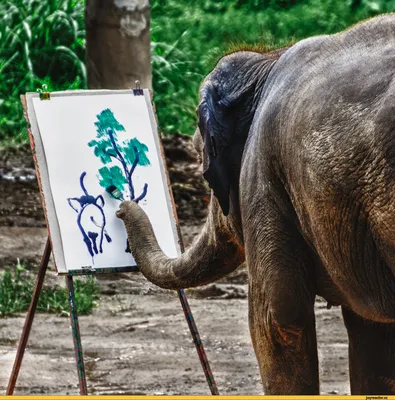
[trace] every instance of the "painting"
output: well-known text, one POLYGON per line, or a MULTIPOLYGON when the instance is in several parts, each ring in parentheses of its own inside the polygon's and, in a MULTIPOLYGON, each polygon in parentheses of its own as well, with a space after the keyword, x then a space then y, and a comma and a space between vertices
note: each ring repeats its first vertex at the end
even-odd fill
POLYGON ((100 185, 106 189, 113 186, 120 192, 124 192, 124 186, 126 185, 128 189, 128 199, 138 202, 146 196, 149 184, 145 183, 141 194, 136 197, 133 182, 133 173, 138 165, 145 166, 150 164, 149 160, 146 154, 148 147, 140 142, 136 137, 119 143, 117 131, 125 132, 125 128, 116 119, 113 113, 110 109, 106 109, 97 116, 98 121, 95 124, 97 128, 97 139, 91 141, 87 144, 94 148, 95 155, 105 164, 116 162, 120 164, 109 167, 103 167, 99 169, 100 179, 100 185))
MULTIPOLYGON (((138 203, 146 197, 148 189, 148 183, 144 184, 141 195, 136 196, 133 181, 133 175, 137 166, 145 166, 151 164, 146 154, 148 147, 136 138, 125 140, 120 144, 117 132, 125 132, 125 128, 116 119, 113 112, 109 109, 105 109, 98 115, 95 124, 97 133, 96 139, 89 141, 88 145, 94 149, 95 156, 99 158, 104 165, 109 164, 109 166, 104 166, 99 169, 99 183, 110 195, 119 201, 128 200, 133 200, 138 203), (125 196, 125 185, 128 192, 125 196)), ((87 173, 83 171, 80 177, 80 185, 83 193, 81 197, 67 198, 68 203, 78 215, 77 224, 85 244, 94 264, 94 256, 103 252, 103 238, 109 243, 113 242, 105 229, 106 221, 104 211, 105 202, 102 195, 93 196, 88 193, 82 181, 87 173)), ((130 249, 126 243, 125 251, 130 253, 130 249)))
POLYGON ((39 167, 45 202, 57 270, 61 273, 86 268, 119 268, 136 265, 127 244, 127 235, 122 222, 115 215, 122 200, 133 200, 140 204, 150 219, 159 244, 168 257, 177 257, 180 253, 177 231, 153 112, 148 94, 136 96, 132 91, 86 91, 73 94, 69 92, 52 93, 50 100, 44 101, 33 95, 30 100, 29 120, 33 118, 32 131, 36 146, 41 147, 39 167))

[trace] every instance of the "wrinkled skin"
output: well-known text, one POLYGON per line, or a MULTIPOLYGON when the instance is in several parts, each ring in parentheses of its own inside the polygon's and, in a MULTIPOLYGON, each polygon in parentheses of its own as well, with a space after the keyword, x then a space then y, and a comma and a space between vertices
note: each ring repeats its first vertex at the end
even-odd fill
POLYGON ((349 355, 351 390, 353 394, 395 394, 395 45, 395 16, 388 15, 364 22, 340 34, 311 38, 276 52, 264 54, 242 51, 223 57, 202 84, 198 111, 199 126, 194 139, 195 147, 202 153, 204 175, 213 190, 207 223, 193 245, 177 259, 168 259, 159 248, 146 215, 139 206, 130 202, 122 203, 118 216, 124 220, 132 252, 144 276, 159 286, 175 289, 206 284, 231 272, 245 261, 249 271, 249 315, 251 335, 266 394, 319 394, 318 363, 314 311, 315 295, 323 296, 331 305, 341 305, 349 337, 349 355))

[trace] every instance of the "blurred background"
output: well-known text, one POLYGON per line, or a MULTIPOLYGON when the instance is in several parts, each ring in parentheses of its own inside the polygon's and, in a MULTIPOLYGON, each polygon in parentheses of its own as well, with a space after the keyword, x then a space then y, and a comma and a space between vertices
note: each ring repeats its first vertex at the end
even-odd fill
MULTIPOLYGON (((214 65, 219 56, 234 43, 262 44, 268 48, 282 46, 309 36, 340 31, 362 19, 391 11, 395 8, 395 0, 161 0, 150 0, 150 10, 145 11, 145 18, 150 19, 150 33, 140 40, 150 40, 153 91, 161 131, 166 134, 180 133, 189 135, 193 133, 195 124, 198 87, 203 78, 214 65)), ((0 6, 0 139, 1 143, 26 141, 25 123, 19 99, 20 95, 28 91, 34 91, 44 83, 51 90, 83 89, 88 88, 86 55, 87 35, 86 25, 91 24, 91 19, 85 19, 85 8, 92 7, 93 24, 104 25, 113 23, 110 6, 106 15, 97 17, 94 8, 99 7, 100 1, 68 0, 2 0, 0 6)), ((135 49, 132 54, 118 58, 101 56, 96 62, 113 65, 122 63, 131 65, 131 59, 139 57, 140 47, 134 41, 128 49, 135 49)), ((103 36, 98 34, 101 26, 96 26, 88 37, 92 44, 92 52, 101 47, 103 36)), ((148 5, 148 1, 129 1, 129 3, 148 5)), ((144 62, 149 64, 149 58, 145 57, 144 62)), ((95 82, 90 82, 89 87, 95 86, 95 82)))

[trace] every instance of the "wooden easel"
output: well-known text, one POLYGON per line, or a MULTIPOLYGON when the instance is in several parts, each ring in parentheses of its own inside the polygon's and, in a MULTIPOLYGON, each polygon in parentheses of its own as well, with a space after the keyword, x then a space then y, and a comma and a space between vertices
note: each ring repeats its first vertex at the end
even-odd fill
MULTIPOLYGON (((18 347, 16 356, 7 389, 6 395, 13 395, 25 350, 29 337, 40 294, 44 280, 51 253, 51 244, 50 239, 48 237, 44 250, 39 269, 31 302, 27 314, 18 347)), ((73 274, 71 273, 66 276, 66 283, 68 294, 70 313, 70 317, 77 367, 80 395, 87 395, 87 386, 82 347, 77 311, 76 309, 73 279, 73 274)), ((208 385, 212 395, 219 395, 218 390, 196 325, 184 290, 178 290, 177 292, 200 360, 208 385)), ((91 275, 95 273, 90 271, 78 275, 91 275)), ((130 267, 133 271, 138 272, 138 267, 130 267)), ((112 269, 109 269, 110 274, 112 269)))
MULTIPOLYGON (((67 272, 65 276, 70 310, 70 316, 73 338, 80 392, 81 395, 87 395, 87 386, 80 332, 75 300, 73 276, 78 275, 93 275, 101 273, 128 272, 138 272, 138 266, 121 268, 86 269, 67 272)), ((48 237, 44 250, 39 269, 32 298, 25 321, 8 385, 6 395, 13 395, 24 354, 29 337, 40 294, 47 269, 52 249, 50 237, 48 237)), ((196 325, 184 290, 178 290, 177 292, 186 319, 210 390, 212 395, 219 395, 218 390, 196 325)), ((29 125, 30 124, 27 114, 26 98, 22 95, 22 101, 25 113, 25 117, 29 125)), ((40 99, 45 100, 50 99, 50 93, 40 91, 40 99)), ((178 228, 178 238, 182 253, 184 250, 181 235, 178 228)), ((133 90, 135 95, 139 95, 143 94, 143 90, 138 87, 133 90)), ((29 127, 29 137, 33 138, 29 127)), ((39 178, 38 168, 36 163, 36 170, 39 178)), ((161 145, 162 156, 164 156, 163 149, 161 145)))

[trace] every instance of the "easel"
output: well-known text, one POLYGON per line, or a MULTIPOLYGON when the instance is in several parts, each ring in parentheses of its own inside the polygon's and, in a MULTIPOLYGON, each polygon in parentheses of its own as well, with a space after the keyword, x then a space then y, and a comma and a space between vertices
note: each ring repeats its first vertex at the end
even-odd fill
MULTIPOLYGON (((33 294, 32 300, 29 307, 26 318, 13 367, 6 394, 13 395, 24 354, 30 333, 39 298, 51 253, 51 245, 49 237, 45 246, 38 273, 33 294)), ((80 395, 87 395, 87 386, 82 347, 77 313, 76 309, 73 279, 73 274, 66 275, 66 284, 69 297, 70 317, 71 322, 79 385, 80 395)), ((218 390, 197 328, 184 290, 178 290, 177 292, 198 354, 209 387, 212 395, 219 395, 218 390)), ((137 267, 132 267, 131 271, 138 272, 137 267)), ((85 274, 94 274, 89 272, 85 274)))
MULTIPOLYGON (((45 246, 39 269, 31 302, 27 314, 13 367, 9 381, 6 394, 13 395, 24 354, 29 337, 40 294, 44 280, 52 250, 51 240, 48 236, 45 246)), ((66 282, 70 311, 70 319, 72 330, 78 377, 80 393, 82 395, 87 395, 87 386, 80 332, 77 311, 76 309, 73 276, 78 275, 94 275, 98 273, 106 273, 118 272, 116 268, 108 268, 98 270, 90 269, 78 271, 71 271, 66 276, 66 282)), ((196 325, 184 290, 178 290, 177 293, 195 345, 208 385, 212 395, 219 395, 218 390, 196 325)), ((45 100, 50 99, 50 93, 40 91, 40 99, 45 100)), ((123 268, 121 272, 138 272, 138 267, 131 267, 123 268)), ((183 253, 184 249, 180 233, 178 230, 179 242, 183 253)), ((142 94, 142 89, 138 88, 134 89, 135 94, 142 94)), ((26 114, 26 104, 23 97, 22 100, 26 114)))

